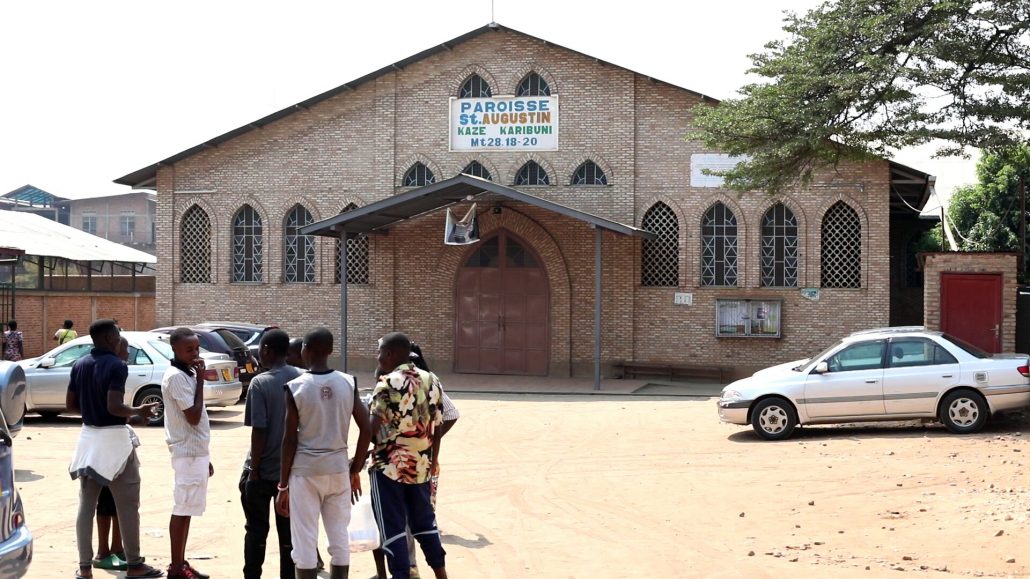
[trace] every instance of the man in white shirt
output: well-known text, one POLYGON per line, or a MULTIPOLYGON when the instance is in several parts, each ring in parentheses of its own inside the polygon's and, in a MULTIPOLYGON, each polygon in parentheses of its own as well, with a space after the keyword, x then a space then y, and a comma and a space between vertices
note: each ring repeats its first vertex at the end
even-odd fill
POLYGON ((174 502, 169 528, 171 551, 171 562, 168 569, 168 579, 207 579, 207 575, 200 573, 186 561, 185 552, 191 519, 205 512, 208 479, 214 472, 209 453, 210 425, 204 401, 204 380, 205 364, 200 355, 199 337, 189 328, 177 328, 169 335, 174 357, 162 380, 162 393, 165 405, 165 436, 171 455, 174 474, 174 502))
POLYGON ((321 515, 328 536, 331 571, 330 579, 347 579, 350 559, 348 531, 352 491, 360 493, 360 474, 371 440, 371 427, 367 411, 356 395, 354 377, 328 368, 328 359, 333 349, 333 336, 329 330, 320 327, 305 336, 301 353, 309 371, 286 385, 286 424, 283 436, 280 479, 276 506, 279 513, 290 518, 296 579, 315 579, 317 575, 318 520, 321 515), (348 454, 348 433, 352 416, 359 429, 359 437, 354 460, 350 462, 348 454))

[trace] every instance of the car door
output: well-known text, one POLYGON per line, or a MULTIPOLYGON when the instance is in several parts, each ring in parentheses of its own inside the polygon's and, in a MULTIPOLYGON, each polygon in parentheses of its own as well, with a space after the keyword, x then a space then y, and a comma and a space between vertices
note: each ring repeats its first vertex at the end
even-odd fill
POLYGON ((135 345, 130 345, 128 359, 127 358, 128 373, 125 390, 125 398, 126 404, 132 404, 135 394, 140 387, 153 383, 154 364, 152 360, 145 350, 135 345))
POLYGON ((42 358, 54 358, 54 366, 47 368, 37 367, 32 369, 31 376, 27 381, 30 394, 34 407, 44 407, 50 409, 65 409, 67 388, 69 383, 71 369, 75 362, 85 355, 89 354, 93 347, 91 343, 73 345, 46 355, 42 358))
POLYGON ((918 338, 897 338, 891 340, 888 351, 887 362, 883 382, 886 414, 907 415, 920 414, 935 415, 938 395, 958 382, 960 374, 959 362, 943 347, 930 339, 918 338))
POLYGON ((806 412, 811 417, 879 416, 885 413, 882 384, 883 372, 883 359, 887 340, 873 340, 850 344, 825 359, 828 371, 824 373, 811 372, 806 380, 804 403, 806 412))

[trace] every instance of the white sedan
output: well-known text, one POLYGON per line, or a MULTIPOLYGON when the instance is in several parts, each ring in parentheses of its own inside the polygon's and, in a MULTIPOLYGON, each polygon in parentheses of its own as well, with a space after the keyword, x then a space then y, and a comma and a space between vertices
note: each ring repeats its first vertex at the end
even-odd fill
POLYGON ((760 437, 770 440, 786 439, 799 425, 892 420, 924 419, 939 420, 952 432, 962 434, 979 431, 993 413, 1030 406, 1030 357, 1023 354, 988 354, 952 336, 911 327, 864 331, 850 335, 813 358, 791 362, 763 370, 725 387, 717 403, 720 419, 733 424, 750 425, 760 437))
MULTIPOLYGON (((84 336, 62 345, 39 357, 17 362, 24 370, 27 384, 26 411, 55 416, 65 411, 66 396, 72 365, 92 350, 93 343, 90 337, 84 336)), ((167 335, 148 332, 126 331, 121 334, 129 342, 128 374, 125 399, 131 405, 158 402, 158 414, 151 424, 162 424, 164 409, 161 387, 161 380, 173 357, 167 335)), ((243 392, 236 363, 225 355, 203 351, 201 355, 206 361, 204 395, 207 407, 224 407, 236 404, 243 392)))

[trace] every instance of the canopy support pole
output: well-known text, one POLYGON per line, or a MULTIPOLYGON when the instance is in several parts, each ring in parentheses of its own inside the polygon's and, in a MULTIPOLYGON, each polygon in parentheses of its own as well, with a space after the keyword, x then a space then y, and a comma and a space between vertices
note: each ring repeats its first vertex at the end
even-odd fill
POLYGON ((340 232, 340 280, 339 278, 340 287, 340 370, 346 374, 348 367, 347 361, 348 345, 347 323, 348 319, 348 235, 344 232, 340 232))
POLYGON ((603 233, 600 227, 594 226, 595 232, 595 249, 594 320, 594 391, 601 391, 601 338, 602 304, 602 237, 603 233))

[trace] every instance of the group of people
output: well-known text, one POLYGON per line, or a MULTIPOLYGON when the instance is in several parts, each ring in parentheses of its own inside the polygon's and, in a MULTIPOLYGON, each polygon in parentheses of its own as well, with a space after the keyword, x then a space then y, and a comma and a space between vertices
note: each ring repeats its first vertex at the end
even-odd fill
MULTIPOLYGON (((348 529, 352 504, 362 496, 360 474, 367 462, 373 508, 381 536, 381 548, 374 552, 378 577, 418 577, 412 551, 417 540, 436 578, 446 578, 445 555, 435 518, 435 497, 441 439, 459 415, 417 348, 403 333, 390 333, 379 342, 377 381, 367 405, 360 399, 355 377, 329 368, 334 335, 321 327, 292 342, 283 330, 270 330, 261 338, 259 355, 264 371, 252 380, 246 401, 245 424, 251 427, 250 445, 239 486, 246 523, 243 576, 248 579, 262 576, 272 503, 280 551, 279 574, 281 578, 313 579, 323 564, 317 548, 319 518, 326 529, 331 578, 347 578, 350 560, 348 529), (352 420, 359 432, 353 455, 349 455, 348 437, 352 420)), ((155 405, 129 406, 123 402, 127 367, 120 355, 120 332, 114 320, 98 320, 89 327, 94 349, 73 366, 67 397, 68 410, 82 415, 83 428, 69 472, 80 481, 80 504, 76 528, 79 556, 78 578, 92 578, 93 568, 125 568, 128 577, 162 577, 164 572, 146 564, 139 550, 139 464, 135 449, 140 443, 130 425, 152 419, 155 405), (117 541, 107 542, 102 517, 114 513, 117 541), (101 549, 94 560, 92 532, 95 513, 101 528, 101 549), (109 490, 112 506, 98 509, 98 500, 109 490)), ((165 431, 174 477, 173 505, 169 527, 171 555, 167 574, 169 578, 206 579, 185 558, 191 519, 205 512, 208 480, 215 472, 210 460, 210 424, 203 400, 204 366, 197 335, 189 328, 178 328, 169 335, 174 358, 162 381, 165 431)))
MULTIPOLYGON (((10 320, 5 324, 6 329, 0 332, 0 359, 17 362, 24 358, 24 336, 21 330, 18 330, 18 321, 10 320)), ((60 328, 55 333, 53 339, 62 345, 77 338, 77 333, 73 328, 73 320, 65 320, 60 328)))

